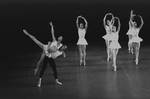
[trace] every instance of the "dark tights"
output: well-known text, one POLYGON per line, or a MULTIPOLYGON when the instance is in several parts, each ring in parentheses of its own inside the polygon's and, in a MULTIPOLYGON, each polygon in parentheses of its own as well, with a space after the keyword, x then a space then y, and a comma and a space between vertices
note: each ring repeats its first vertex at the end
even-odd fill
POLYGON ((40 73, 40 76, 39 76, 41 79, 43 75, 48 63, 49 63, 53 71, 53 73, 56 80, 57 78, 57 73, 56 66, 54 60, 55 59, 49 58, 46 56, 45 56, 43 61, 43 65, 42 69, 40 73))

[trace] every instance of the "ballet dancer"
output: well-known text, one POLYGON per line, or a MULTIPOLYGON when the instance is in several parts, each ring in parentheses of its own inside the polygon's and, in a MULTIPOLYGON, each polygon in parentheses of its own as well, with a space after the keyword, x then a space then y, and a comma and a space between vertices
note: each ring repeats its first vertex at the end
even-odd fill
POLYGON ((139 27, 137 27, 137 23, 136 22, 132 23, 134 24, 133 27, 133 36, 131 40, 129 41, 132 45, 134 50, 135 56, 135 61, 136 65, 138 65, 139 59, 138 60, 139 56, 140 42, 144 40, 143 39, 139 37, 139 33, 142 27, 143 27, 144 21, 143 23, 143 19, 140 15, 136 15, 141 19, 141 23, 139 27))
POLYGON ((104 18, 103 21, 104 27, 106 31, 106 35, 105 35, 101 38, 104 38, 106 44, 107 56, 107 60, 108 62, 111 57, 111 51, 109 47, 110 45, 111 40, 112 36, 111 38, 112 31, 112 27, 114 23, 113 21, 113 17, 114 17, 112 13, 107 13, 104 18), (107 24, 106 22, 106 18, 109 14, 110 15, 112 16, 111 20, 107 20, 107 24))
POLYGON ((118 52, 121 47, 118 41, 119 37, 119 33, 120 29, 121 26, 120 21, 118 17, 114 17, 113 20, 115 21, 113 22, 118 21, 118 27, 116 30, 116 26, 113 26, 112 29, 112 40, 110 44, 111 53, 112 55, 113 65, 112 65, 114 69, 115 72, 117 70, 116 61, 117 56, 118 52))
POLYGON ((133 30, 134 24, 133 20, 134 16, 135 16, 137 15, 133 14, 133 10, 131 10, 130 14, 129 25, 129 29, 127 33, 129 39, 128 44, 128 52, 133 54, 133 49, 132 44, 133 43, 129 42, 132 38, 133 36, 133 32, 134 28, 133 30))
MULTIPOLYGON (((49 41, 47 45, 42 44, 42 43, 35 38, 35 37, 30 34, 25 30, 22 31, 28 36, 38 45, 42 48, 45 55, 42 56, 44 56, 42 69, 39 76, 39 80, 37 86, 40 87, 41 85, 41 83, 42 77, 47 66, 47 63, 49 63, 54 73, 53 72, 55 79, 55 83, 61 85, 62 85, 62 83, 58 81, 57 73, 56 66, 54 59, 59 56, 63 54, 64 53, 60 50, 64 50, 65 49, 64 46, 60 45, 62 46, 58 45, 52 48, 52 46, 51 46, 53 42, 51 42, 49 41), (58 46, 60 47, 57 47, 58 46)), ((62 37, 61 36, 60 42, 62 41, 62 37)), ((52 23, 49 24, 52 26, 52 23)))
POLYGON ((85 38, 85 35, 87 30, 88 24, 85 18, 81 16, 78 16, 76 22, 77 27, 78 31, 78 34, 79 38, 77 43, 79 51, 80 57, 80 64, 81 66, 83 62, 83 65, 86 65, 86 47, 88 44, 85 38), (79 25, 79 18, 83 19, 85 22, 85 26, 83 26, 83 23, 80 23, 79 25))
MULTIPOLYGON (((57 46, 58 48, 62 46, 61 42, 62 40, 62 36, 59 37, 57 42, 54 34, 54 29, 52 23, 52 22, 49 23, 51 27, 51 30, 53 42, 51 46, 53 45, 54 48, 56 44, 61 46, 57 46)), ((37 63, 36 69, 34 69, 34 74, 35 76, 38 71, 39 67, 45 56, 44 50, 41 55, 40 59, 37 63)), ((66 55, 62 49, 63 56, 66 57, 66 55)), ((66 49, 67 47, 68 46, 64 46, 62 47, 66 49)))

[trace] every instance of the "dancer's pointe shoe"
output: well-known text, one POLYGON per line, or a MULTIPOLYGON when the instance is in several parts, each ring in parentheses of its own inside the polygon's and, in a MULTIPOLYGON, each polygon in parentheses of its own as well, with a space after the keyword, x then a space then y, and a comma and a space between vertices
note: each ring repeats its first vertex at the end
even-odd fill
POLYGON ((110 57, 110 56, 108 56, 107 59, 108 62, 110 57))
POLYGON ((56 79, 55 84, 62 85, 62 83, 57 80, 56 79))
POLYGON ((63 57, 66 57, 66 55, 67 54, 63 53, 63 57))
POLYGON ((114 67, 114 71, 118 70, 117 69, 117 66, 112 66, 114 67))
POLYGON ((133 54, 133 49, 131 49, 131 54, 133 54))
POLYGON ((34 69, 34 75, 36 75, 38 70, 39 69, 34 69))
POLYGON ((40 79, 37 85, 39 87, 41 87, 41 81, 40 79))
POLYGON ((85 67, 86 64, 86 61, 84 59, 83 63, 85 67))
POLYGON ((80 62, 80 66, 81 66, 83 61, 81 59, 80 62))
POLYGON ((131 52, 129 48, 128 50, 129 54, 131 52))
POLYGON ((138 65, 138 59, 135 60, 136 65, 138 65))

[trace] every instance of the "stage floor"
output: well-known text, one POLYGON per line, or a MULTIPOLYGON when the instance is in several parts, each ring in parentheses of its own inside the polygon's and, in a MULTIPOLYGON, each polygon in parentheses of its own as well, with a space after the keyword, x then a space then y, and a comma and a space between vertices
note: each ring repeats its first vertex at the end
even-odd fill
POLYGON ((117 65, 118 67, 116 72, 113 71, 112 65, 112 61, 106 62, 106 51, 105 47, 97 46, 87 46, 87 66, 79 66, 79 55, 78 51, 77 46, 68 46, 68 50, 66 50, 67 58, 60 57, 55 60, 56 62, 58 74, 59 81, 63 83, 62 85, 55 85, 54 80, 53 73, 49 65, 43 76, 41 88, 37 88, 37 84, 39 72, 35 76, 34 73, 34 69, 38 60, 39 60, 41 53, 39 50, 37 52, 11 53, 9 57, 6 57, 5 62, 1 70, 0 95, 0 99, 150 99, 150 65, 149 67, 150 61, 150 47, 146 46, 141 46, 139 60, 139 65, 135 65, 134 55, 128 53, 127 47, 120 49, 117 58, 117 65))

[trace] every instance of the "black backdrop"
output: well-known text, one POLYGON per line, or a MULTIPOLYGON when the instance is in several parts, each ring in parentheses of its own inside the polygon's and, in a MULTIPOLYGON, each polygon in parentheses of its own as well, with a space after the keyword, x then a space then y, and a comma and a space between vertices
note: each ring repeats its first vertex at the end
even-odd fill
POLYGON ((76 45, 78 38, 77 30, 76 25, 76 19, 78 15, 82 15, 87 19, 88 23, 88 28, 86 36, 87 42, 88 40, 89 46, 93 43, 97 43, 105 45, 104 41, 102 38, 103 35, 105 35, 105 30, 103 26, 103 18, 106 13, 111 12, 116 16, 120 18, 121 24, 121 28, 119 42, 123 45, 127 46, 128 38, 125 33, 128 31, 128 24, 130 12, 133 9, 137 15, 138 14, 142 16, 144 21, 144 25, 140 33, 140 37, 144 39, 143 45, 148 44, 149 40, 149 25, 150 27, 149 20, 150 16, 149 12, 150 0, 1 0, 0 3, 0 25, 1 53, 1 59, 5 59, 3 58, 10 54, 8 53, 20 52, 24 51, 37 50, 37 45, 28 37, 22 32, 22 29, 26 29, 29 33, 33 35, 40 41, 45 44, 50 40, 51 42, 51 38, 49 22, 52 21, 54 26, 56 38, 61 35, 65 38, 64 39, 63 43, 67 44, 76 45))

